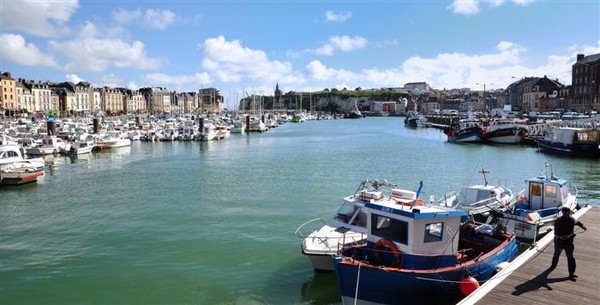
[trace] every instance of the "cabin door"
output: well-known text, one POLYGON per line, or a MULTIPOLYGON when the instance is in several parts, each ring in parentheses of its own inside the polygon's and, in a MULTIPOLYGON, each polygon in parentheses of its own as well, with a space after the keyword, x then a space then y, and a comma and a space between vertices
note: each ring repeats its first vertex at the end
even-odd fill
POLYGON ((543 202, 543 184, 541 183, 535 183, 531 182, 529 186, 529 202, 531 210, 537 210, 542 208, 543 202))

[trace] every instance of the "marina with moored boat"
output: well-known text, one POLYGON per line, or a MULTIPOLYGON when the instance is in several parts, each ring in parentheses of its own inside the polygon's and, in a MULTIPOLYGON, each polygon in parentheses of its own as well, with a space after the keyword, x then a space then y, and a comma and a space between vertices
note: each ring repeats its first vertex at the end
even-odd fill
MULTIPOLYGON (((594 160, 561 158, 557 156, 541 154, 534 147, 502 145, 453 145, 439 130, 428 128, 409 129, 396 117, 367 118, 359 120, 306 121, 301 124, 285 124, 266 133, 233 134, 224 141, 158 141, 154 142, 132 141, 129 147, 100 150, 79 156, 45 155, 45 177, 36 183, 0 188, 0 196, 17 209, 8 210, 7 236, 42 238, 49 249, 81 253, 76 257, 53 262, 86 282, 92 269, 95 279, 109 284, 120 271, 112 266, 130 265, 129 257, 136 257, 137 263, 161 266, 159 271, 146 270, 153 277, 159 273, 168 278, 168 282, 158 281, 171 289, 185 287, 190 280, 168 275, 174 272, 203 285, 233 288, 238 291, 247 289, 276 303, 293 303, 302 298, 312 303, 342 304, 341 293, 336 282, 336 272, 317 272, 306 255, 302 254, 301 240, 291 234, 303 221, 324 215, 324 219, 333 220, 339 214, 349 214, 349 223, 361 218, 350 213, 365 209, 342 209, 340 199, 357 190, 356 184, 368 177, 385 177, 405 187, 406 202, 417 207, 434 204, 437 209, 444 210, 435 199, 468 186, 483 185, 480 172, 484 163, 488 186, 506 186, 516 193, 525 179, 535 176, 548 158, 561 178, 577 185, 580 205, 600 198, 594 190, 594 160), (12 223, 28 222, 30 218, 44 223, 43 228, 25 233, 12 223), (137 238, 141 234, 152 234, 154 255, 142 255, 150 253, 148 246, 137 238), (77 238, 59 233, 70 227, 78 228, 77 238), (222 276, 206 274, 200 270, 216 268, 222 271, 222 276), (424 188, 418 193, 415 176, 424 180, 424 188), (126 249, 127 255, 111 255, 108 250, 126 249), (272 287, 293 292, 284 295, 264 288, 272 287), (50 243, 57 238, 65 239, 58 249, 50 243), (530 160, 525 164, 514 165, 513 160, 530 160), (95 227, 105 227, 107 232, 99 232, 95 227), (45 217, 49 212, 56 216, 51 219, 45 217), (233 243, 237 251, 230 251, 233 243), (385 130, 385 141, 380 140, 385 130), (24 202, 16 207, 13 202, 24 202)), ((36 261, 35 257, 26 254, 17 256, 8 251, 7 259, 23 271, 8 275, 13 283, 32 271, 18 261, 36 261)), ((65 278, 59 273, 48 278, 32 279, 33 283, 61 291, 65 278)), ((369 190, 357 193, 367 205, 383 202, 372 183, 381 179, 370 179, 369 190)), ((189 292, 191 296, 228 300, 241 297, 216 292, 189 292)), ((148 285, 138 285, 125 290, 116 287, 114 291, 125 294, 145 290, 148 285)), ((475 236, 487 236, 488 226, 473 226, 475 236)), ((393 263, 396 256, 381 254, 381 260, 393 263)), ((458 299, 462 293, 459 282, 452 294, 458 299)), ((135 268, 123 268, 136 278, 140 276, 135 268)), ((19 289, 10 283, 5 289, 17 294, 19 289)), ((468 278, 464 282, 473 290, 477 284, 468 278)), ((582 272, 580 281, 584 283, 591 279, 582 272)), ((359 238, 353 246, 362 246, 366 240, 359 238)), ((390 248, 383 244, 378 246, 383 253, 390 248)), ((324 226, 324 222, 316 221, 317 229, 324 226)), ((341 220, 336 228, 348 227, 341 220)), ((53 265, 40 267, 51 271, 53 265)), ((406 212, 413 210, 401 203, 406 212)), ((50 260, 59 259, 53 255, 47 255, 50 260)), ((580 268, 589 263, 582 259, 580 268)), ((483 288, 487 281, 477 282, 483 288)), ((384 192, 387 199, 393 193, 384 192)), ((328 254, 332 264, 334 255, 328 254)))

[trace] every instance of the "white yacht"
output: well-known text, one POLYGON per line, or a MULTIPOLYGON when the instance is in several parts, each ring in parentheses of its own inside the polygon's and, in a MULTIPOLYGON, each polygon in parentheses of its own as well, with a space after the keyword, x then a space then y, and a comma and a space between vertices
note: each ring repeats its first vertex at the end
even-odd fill
POLYGON ((111 148, 124 147, 131 146, 131 141, 130 139, 126 137, 122 137, 121 132, 116 130, 109 130, 111 131, 107 131, 103 137, 99 139, 98 145, 102 148, 111 148))

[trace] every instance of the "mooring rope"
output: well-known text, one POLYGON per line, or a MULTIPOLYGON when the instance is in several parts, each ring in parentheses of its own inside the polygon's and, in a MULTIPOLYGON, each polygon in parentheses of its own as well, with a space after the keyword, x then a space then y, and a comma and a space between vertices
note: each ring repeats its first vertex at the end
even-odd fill
POLYGON ((358 297, 358 290, 360 278, 361 262, 359 262, 358 268, 357 279, 355 292, 354 301, 354 305, 358 304, 357 303, 358 297))

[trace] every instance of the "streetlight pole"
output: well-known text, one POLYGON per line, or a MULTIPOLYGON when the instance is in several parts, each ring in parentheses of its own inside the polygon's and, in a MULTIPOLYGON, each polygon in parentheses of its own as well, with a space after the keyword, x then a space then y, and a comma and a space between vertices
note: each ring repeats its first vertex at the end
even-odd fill
MULTIPOLYGON (((486 83, 476 83, 476 85, 483 85, 483 99, 485 111, 489 113, 488 105, 486 95, 486 83)), ((495 83, 490 83, 488 84, 492 85, 495 83)))

